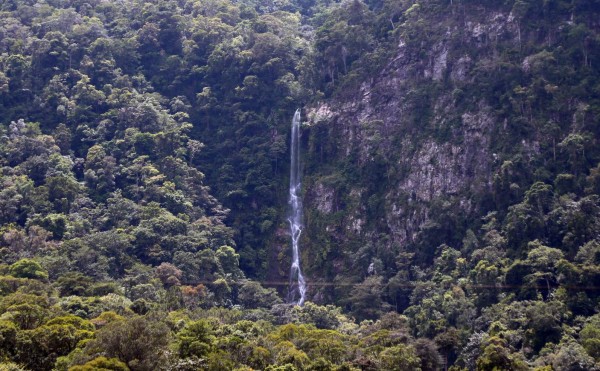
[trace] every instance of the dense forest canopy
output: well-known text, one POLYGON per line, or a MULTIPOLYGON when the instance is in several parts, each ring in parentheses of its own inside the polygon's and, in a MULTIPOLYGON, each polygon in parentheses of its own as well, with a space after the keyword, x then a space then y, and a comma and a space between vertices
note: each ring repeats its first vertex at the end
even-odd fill
POLYGON ((600 370, 600 2, 596 0, 170 0, 7 0, 0 2, 0 370, 441 370, 600 370), (307 302, 301 307, 284 303, 291 259, 287 228, 290 121, 299 107, 303 118, 301 145, 305 212, 301 259, 308 282, 307 302))

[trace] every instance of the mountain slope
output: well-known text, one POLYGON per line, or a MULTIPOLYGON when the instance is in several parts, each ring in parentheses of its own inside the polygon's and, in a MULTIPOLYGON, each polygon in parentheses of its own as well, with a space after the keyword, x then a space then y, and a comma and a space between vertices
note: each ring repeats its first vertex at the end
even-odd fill
POLYGON ((593 1, 538 0, 308 1, 15 1, 0 4, 0 361, 12 369, 69 370, 106 368, 123 370, 188 369, 346 370, 435 369, 598 369, 600 260, 600 131, 600 3, 593 1), (298 106, 304 119, 301 142, 305 226, 300 243, 309 299, 302 308, 282 303, 288 284, 291 253, 287 225, 290 123, 298 106))
MULTIPOLYGON (((461 252, 472 270, 478 262, 471 259, 475 249, 484 248, 490 220, 496 220, 499 235, 507 242, 501 247, 505 256, 515 260, 526 256, 528 242, 538 240, 564 250, 571 261, 579 248, 564 239, 570 232, 558 229, 571 222, 553 220, 562 212, 553 209, 563 202, 596 202, 592 191, 599 154, 596 150, 598 114, 598 69, 592 61, 598 58, 598 24, 593 15, 599 10, 594 5, 582 4, 518 2, 500 6, 461 1, 451 5, 433 1, 406 5, 395 13, 386 8, 380 12, 390 16, 395 27, 381 44, 393 51, 377 73, 365 76, 365 65, 377 64, 371 52, 358 61, 355 75, 364 77, 355 83, 352 70, 331 98, 310 106, 305 131, 307 184, 309 249, 305 257, 316 280, 328 281, 366 279, 374 268, 386 283, 394 277, 405 281, 417 278, 410 266, 428 269, 446 245, 461 252)), ((579 247, 595 238, 594 226, 586 226, 586 237, 577 235, 579 247)), ((388 302, 409 304, 406 298, 386 296, 388 302)), ((350 293, 342 287, 331 295, 344 297, 350 293)))

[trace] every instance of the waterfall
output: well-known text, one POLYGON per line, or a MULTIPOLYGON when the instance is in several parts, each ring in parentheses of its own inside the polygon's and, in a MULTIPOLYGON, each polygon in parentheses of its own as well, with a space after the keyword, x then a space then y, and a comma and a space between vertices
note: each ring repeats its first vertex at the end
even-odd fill
POLYGON ((292 121, 291 144, 291 160, 290 181, 289 194, 290 214, 289 218, 293 257, 290 273, 290 284, 288 298, 289 301, 301 306, 305 302, 306 284, 300 265, 299 246, 299 241, 302 230, 302 203, 300 195, 301 189, 300 155, 299 151, 300 147, 299 139, 300 131, 300 108, 295 113, 292 121), (299 297, 296 301, 297 293, 299 297))

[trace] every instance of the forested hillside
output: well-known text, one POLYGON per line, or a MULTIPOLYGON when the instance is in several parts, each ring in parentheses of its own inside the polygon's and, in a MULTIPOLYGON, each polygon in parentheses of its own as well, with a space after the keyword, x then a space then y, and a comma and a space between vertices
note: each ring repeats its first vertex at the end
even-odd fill
POLYGON ((0 3, 0 370, 439 370, 599 370, 600 366, 600 0, 347 0, 189 0, 7 0, 0 3), (286 302, 291 254, 287 224, 291 119, 297 107, 302 109, 301 146, 305 227, 300 241, 302 266, 308 281, 307 303, 301 307, 286 302))

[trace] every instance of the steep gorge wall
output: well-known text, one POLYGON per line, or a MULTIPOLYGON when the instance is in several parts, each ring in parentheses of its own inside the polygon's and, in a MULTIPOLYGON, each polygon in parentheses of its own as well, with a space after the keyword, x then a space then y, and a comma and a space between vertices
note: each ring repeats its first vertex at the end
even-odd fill
MULTIPOLYGON (((394 57, 377 73, 356 86, 307 108, 304 128, 307 226, 303 259, 309 278, 314 284, 308 294, 316 299, 349 295, 351 285, 375 273, 389 277, 414 264, 430 264, 439 245, 445 242, 459 249, 468 229, 480 227, 482 216, 500 205, 493 185, 502 167, 516 157, 525 165, 540 160, 541 129, 530 118, 525 125, 518 118, 528 114, 519 111, 515 86, 531 79, 530 62, 544 43, 551 49, 562 47, 555 36, 568 21, 567 15, 549 30, 526 28, 511 9, 469 5, 450 7, 443 17, 423 13, 419 16, 431 29, 416 42, 399 37, 394 57), (513 99, 514 108, 505 106, 508 99, 513 99), (517 74, 516 80, 503 74, 517 74), (408 262, 400 263, 403 256, 408 256, 408 262), (539 46, 527 48, 526 43, 539 46)), ((570 120, 563 120, 562 127, 566 134, 572 130, 570 120)), ((517 181, 511 184, 518 198, 521 193, 517 181)), ((575 115, 576 109, 569 108, 560 114, 575 115)), ((547 117, 543 111, 538 117, 547 117)))

